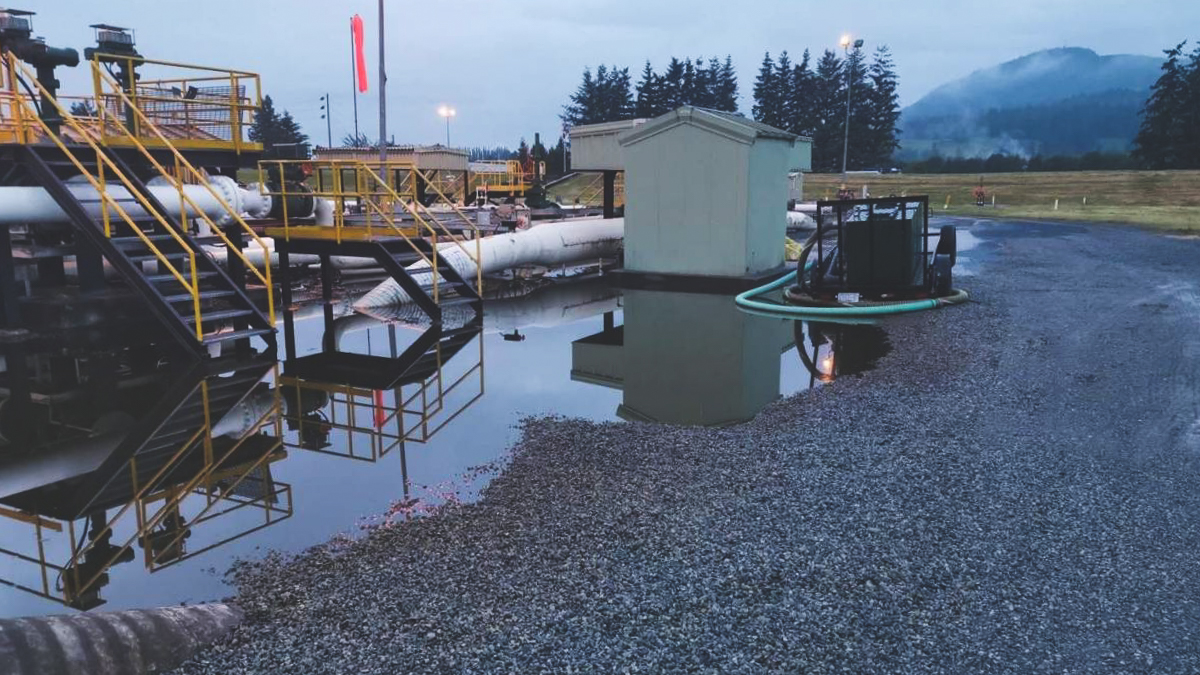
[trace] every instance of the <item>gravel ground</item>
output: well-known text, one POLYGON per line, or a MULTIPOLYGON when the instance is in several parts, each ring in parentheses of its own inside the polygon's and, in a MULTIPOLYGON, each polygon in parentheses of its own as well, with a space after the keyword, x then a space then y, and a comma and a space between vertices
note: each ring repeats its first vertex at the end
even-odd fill
POLYGON ((452 507, 433 517, 379 531, 347 547, 324 547, 291 561, 271 560, 241 569, 238 600, 251 618, 230 640, 203 653, 180 671, 187 673, 490 673, 651 672, 1057 673, 1200 672, 1199 458, 1200 454, 1200 298, 1197 294, 1200 243, 1114 228, 994 223, 973 228, 984 241, 981 274, 963 281, 975 303, 889 322, 893 350, 872 373, 779 402, 745 425, 723 430, 541 419, 528 421, 512 463, 474 505, 452 507))

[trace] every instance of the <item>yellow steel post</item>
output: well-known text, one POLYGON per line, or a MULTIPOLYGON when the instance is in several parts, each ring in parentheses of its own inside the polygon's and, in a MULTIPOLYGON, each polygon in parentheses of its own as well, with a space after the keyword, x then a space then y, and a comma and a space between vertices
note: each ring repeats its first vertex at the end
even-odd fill
POLYGON ((205 466, 211 466, 213 459, 212 432, 211 434, 212 423, 208 384, 207 379, 201 381, 201 386, 200 391, 202 398, 203 413, 205 429, 203 435, 205 466))
POLYGON ((107 145, 107 124, 106 119, 107 115, 106 108, 104 104, 104 96, 102 80, 100 74, 98 56, 96 56, 92 64, 92 71, 94 95, 96 99, 97 107, 100 119, 100 141, 102 145, 107 145))
MULTIPOLYGON (((109 210, 107 200, 101 200, 102 219, 105 237, 110 239, 112 235, 109 210)), ((97 178, 102 190, 106 192, 105 167, 101 157, 101 150, 96 148, 98 174, 97 178)))
POLYGON ((241 150, 241 125, 239 99, 237 94, 238 78, 232 71, 229 75, 230 81, 230 96, 231 134, 234 147, 235 153, 240 154, 241 150))
POLYGON ((190 278, 192 282, 190 290, 192 296, 194 312, 196 337, 198 341, 203 341, 203 330, 201 316, 201 310, 199 288, 197 282, 197 275, 196 254, 194 250, 189 249, 190 273, 190 278))

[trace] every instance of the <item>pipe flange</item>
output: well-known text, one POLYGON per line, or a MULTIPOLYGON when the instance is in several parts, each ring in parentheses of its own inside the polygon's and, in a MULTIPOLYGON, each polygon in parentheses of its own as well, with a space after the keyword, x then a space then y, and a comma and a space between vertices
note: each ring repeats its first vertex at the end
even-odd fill
POLYGON ((265 219, 269 216, 273 203, 272 196, 264 191, 262 186, 258 183, 252 183, 243 189, 239 189, 242 199, 244 212, 254 219, 265 219))
MULTIPOLYGON (((241 191, 235 180, 226 176, 217 175, 208 177, 208 183, 211 187, 225 202, 236 213, 240 214, 243 210, 241 191)), ((229 213, 222 213, 220 219, 215 219, 217 226, 226 226, 234 219, 229 213)))

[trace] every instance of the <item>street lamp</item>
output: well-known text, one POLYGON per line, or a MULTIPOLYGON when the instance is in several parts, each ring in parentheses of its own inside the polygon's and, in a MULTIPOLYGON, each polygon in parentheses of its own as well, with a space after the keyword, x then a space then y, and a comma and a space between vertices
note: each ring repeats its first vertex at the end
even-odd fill
POLYGON ((439 115, 445 118, 446 124, 446 146, 450 147, 450 119, 457 114, 455 109, 445 105, 441 105, 438 110, 439 115))
POLYGON ((850 128, 851 96, 853 81, 853 63, 849 59, 851 47, 855 50, 861 49, 864 43, 863 39, 852 40, 851 35, 844 35, 839 42, 847 56, 846 76, 847 80, 847 105, 843 161, 843 188, 848 178, 847 162, 848 158, 848 144, 850 128))

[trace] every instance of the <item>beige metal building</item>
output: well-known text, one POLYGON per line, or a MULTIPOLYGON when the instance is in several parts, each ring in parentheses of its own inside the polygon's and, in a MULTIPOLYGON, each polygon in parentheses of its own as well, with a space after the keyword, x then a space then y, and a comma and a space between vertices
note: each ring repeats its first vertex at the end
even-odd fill
POLYGON ((790 172, 811 170, 811 140, 762 124, 736 114, 685 106, 633 128, 619 137, 626 174, 625 270, 636 273, 736 278, 752 277, 779 270, 783 265, 790 172))

